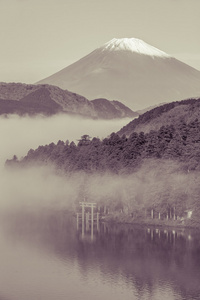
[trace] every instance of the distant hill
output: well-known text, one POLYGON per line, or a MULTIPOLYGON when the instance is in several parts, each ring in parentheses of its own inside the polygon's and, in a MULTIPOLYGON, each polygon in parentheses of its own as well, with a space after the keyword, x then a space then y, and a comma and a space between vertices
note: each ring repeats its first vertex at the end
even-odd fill
POLYGON ((141 115, 136 119, 135 119, 125 126, 119 131, 117 132, 121 137, 124 133, 126 136, 130 136, 134 132, 138 133, 142 131, 142 132, 147 133, 152 130, 156 131, 160 129, 161 126, 173 125, 175 126, 181 122, 186 122, 184 123, 192 122, 196 119, 200 119, 200 98, 192 98, 186 100, 178 101, 165 104, 154 108, 148 111, 141 115))
POLYGON ((44 146, 39 146, 36 150, 30 149, 26 156, 19 160, 16 156, 6 162, 7 167, 21 167, 49 165, 54 165, 57 172, 71 176, 79 172, 80 177, 85 176, 84 184, 80 188, 81 197, 86 194, 92 200, 101 191, 98 200, 101 204, 103 200, 106 204, 127 210, 129 214, 141 216, 143 221, 146 217, 145 210, 152 210, 163 218, 172 218, 172 213, 179 217, 179 224, 183 224, 181 220, 187 210, 192 211, 192 224, 199 227, 200 209, 199 197, 200 193, 199 181, 200 163, 200 98, 166 104, 145 113, 122 129, 119 134, 113 133, 107 138, 101 140, 96 137, 92 139, 87 135, 82 136, 77 145, 73 142, 58 141, 57 144, 52 143, 44 146), (138 132, 139 128, 146 128, 146 132, 138 132), (99 188, 93 189, 93 182, 99 188), (97 185, 95 178, 99 180, 97 185))
POLYGON ((148 111, 152 110, 152 109, 165 104, 169 102, 164 102, 166 103, 161 103, 147 107, 143 109, 139 110, 137 110, 137 112, 140 116, 141 115, 148 111))
POLYGON ((76 62, 56 73, 38 82, 42 84, 52 84, 60 87, 80 94, 91 100, 98 98, 105 98, 111 100, 118 100, 135 111, 143 109, 147 107, 162 103, 180 100, 192 97, 200 97, 200 71, 197 70, 139 39, 131 38, 123 38, 121 39, 113 39, 76 62))
POLYGON ((53 144, 42 146, 35 150, 30 150, 25 158, 20 161, 19 164, 35 163, 39 162, 56 164, 57 168, 68 172, 77 171, 96 172, 127 173, 133 173, 143 161, 150 158, 157 159, 168 159, 184 163, 186 170, 195 169, 200 170, 199 159, 200 133, 200 122, 198 116, 200 113, 200 100, 191 99, 189 100, 172 103, 156 108, 134 120, 122 129, 119 134, 113 133, 102 141, 97 138, 90 140, 89 136, 85 135, 80 139, 78 145, 73 142, 70 144, 59 141, 57 145, 53 144), (148 132, 136 131, 143 126, 148 128, 148 132), (154 131, 150 128, 154 126, 154 131))
POLYGON ((121 103, 104 99, 97 99, 93 101, 89 101, 84 97, 75 93, 70 92, 66 90, 65 91, 55 86, 45 85, 29 85, 18 83, 0 83, 0 114, 14 114, 25 115, 23 114, 33 115, 38 114, 51 115, 59 113, 76 114, 91 118, 109 119, 126 117, 133 118, 139 114, 135 113, 130 109, 121 103))
POLYGON ((96 99, 91 101, 91 102, 94 106, 95 110, 98 111, 98 117, 101 118, 109 118, 110 115, 113 115, 114 118, 129 117, 134 117, 138 116, 138 113, 136 111, 133 115, 133 111, 119 101, 110 101, 106 99, 102 99, 96 99))
MULTIPOLYGON (((19 163, 39 162, 54 163, 57 167, 65 170, 66 172, 71 171, 83 170, 88 172, 99 171, 108 171, 116 173, 126 172, 133 172, 142 161, 149 158, 162 159, 170 159, 185 163, 188 169, 192 168, 200 170, 199 159, 200 131, 200 98, 196 99, 189 99, 177 102, 169 103, 153 109, 145 113, 132 121, 117 133, 113 133, 102 141, 97 138, 90 139, 88 135, 83 135, 76 146, 74 142, 70 144, 59 141, 57 145, 53 144, 42 146, 35 150, 31 150, 23 160, 19 163)), ((107 108, 107 100, 103 99, 103 102, 107 108)))

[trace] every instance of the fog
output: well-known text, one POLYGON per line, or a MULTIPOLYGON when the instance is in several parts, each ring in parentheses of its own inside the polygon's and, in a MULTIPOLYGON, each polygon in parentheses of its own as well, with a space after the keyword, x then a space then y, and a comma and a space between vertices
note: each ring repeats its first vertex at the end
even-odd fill
POLYGON ((27 169, 8 170, 3 166, 7 158, 12 158, 14 154, 19 158, 25 155, 31 148, 35 149, 40 145, 48 144, 52 142, 57 143, 58 140, 68 141, 77 141, 82 135, 87 134, 93 137, 103 138, 107 136, 111 133, 118 130, 123 126, 130 122, 130 119, 114 120, 108 121, 96 120, 92 120, 76 117, 71 117, 64 115, 49 117, 45 117, 41 116, 32 118, 30 117, 20 117, 15 115, 11 115, 6 118, 0 117, 1 140, 0 157, 0 174, 1 178, 0 185, 0 209, 12 208, 16 209, 18 208, 35 209, 39 207, 52 207, 61 208, 66 207, 74 201, 78 196, 78 192, 82 183, 85 178, 76 174, 69 178, 56 174, 53 166, 43 167, 34 167, 27 169))
POLYGON ((122 202, 127 211, 132 211, 136 208, 147 207, 151 205, 156 205, 162 202, 172 203, 182 201, 190 208, 199 197, 200 189, 198 184, 199 172, 194 172, 188 173, 184 171, 180 164, 176 162, 168 160, 146 160, 138 171, 130 175, 124 175, 98 174, 88 175, 81 172, 70 175, 65 175, 58 173, 52 164, 46 167, 42 166, 34 166, 22 169, 5 169, 4 164, 6 159, 11 157, 15 154, 19 158, 25 155, 29 149, 61 140, 77 141, 84 134, 88 134, 92 137, 97 136, 101 138, 108 136, 111 132, 115 132, 131 120, 117 120, 109 121, 89 120, 78 118, 67 117, 62 115, 48 118, 42 117, 35 118, 12 116, 8 118, 0 118, 1 138, 0 161, 0 173, 1 177, 0 186, 0 210, 23 209, 33 210, 42 209, 59 209, 74 208, 75 203, 82 201, 86 196, 90 201, 119 207, 122 202))
POLYGON ((24 156, 30 148, 36 149, 40 145, 44 145, 53 142, 57 143, 58 140, 66 141, 67 140, 76 142, 82 135, 87 134, 93 137, 103 138, 107 136, 111 133, 117 131, 131 121, 131 119, 120 119, 108 121, 106 120, 93 120, 77 117, 72 117, 64 115, 60 115, 49 117, 42 117, 44 116, 29 118, 31 117, 21 117, 14 115, 9 115, 9 118, 0 117, 1 142, 0 157, 0 163, 2 164, 8 158, 9 158, 15 154, 19 157, 24 156))

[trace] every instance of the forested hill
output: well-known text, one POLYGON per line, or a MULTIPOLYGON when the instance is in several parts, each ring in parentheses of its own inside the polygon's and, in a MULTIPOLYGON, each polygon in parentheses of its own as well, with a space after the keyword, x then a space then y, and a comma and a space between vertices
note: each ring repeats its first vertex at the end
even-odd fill
MULTIPOLYGON (((181 121, 178 124, 162 126, 159 130, 150 132, 145 134, 142 132, 138 133, 134 132, 127 138, 124 134, 121 138, 117 133, 112 133, 110 137, 102 140, 102 141, 97 138, 90 139, 88 135, 82 136, 77 145, 73 142, 68 142, 60 141, 56 144, 52 143, 45 146, 40 146, 35 150, 30 150, 27 155, 22 160, 18 161, 17 157, 7 161, 7 164, 27 165, 36 163, 55 164, 57 168, 62 170, 67 173, 68 172, 78 171, 82 170, 90 173, 95 172, 109 172, 118 174, 123 173, 132 173, 140 166, 143 161, 150 158, 159 159, 169 159, 181 162, 181 167, 187 171, 200 169, 200 121, 197 119, 188 123, 181 121)), ((198 100, 195 104, 200 102, 198 100)))
POLYGON ((166 126, 171 125, 178 126, 179 123, 182 122, 188 123, 200 118, 200 98, 190 98, 192 99, 183 100, 165 104, 154 108, 148 111, 141 115, 136 119, 132 121, 127 125, 121 129, 118 133, 121 137, 124 133, 126 136, 130 136, 134 132, 138 132, 144 131, 142 132, 147 133, 153 130, 158 131, 161 126, 166 126))
POLYGON ((90 101, 82 96, 67 90, 63 90, 55 86, 49 85, 35 85, 16 83, 0 83, 0 115, 8 114, 29 115, 33 115, 42 114, 47 116, 62 113, 73 115, 80 115, 87 118, 104 119, 125 118, 123 117, 133 118, 139 115, 134 112, 126 106, 119 102, 115 101, 110 101, 106 99, 97 99, 90 101))

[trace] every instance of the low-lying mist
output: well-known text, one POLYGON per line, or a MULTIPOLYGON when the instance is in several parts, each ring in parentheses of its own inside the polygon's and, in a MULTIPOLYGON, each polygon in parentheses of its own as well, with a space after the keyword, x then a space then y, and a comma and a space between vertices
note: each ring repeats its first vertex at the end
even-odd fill
POLYGON ((72 174, 59 174, 53 166, 34 166, 26 168, 6 169, 2 172, 0 187, 1 194, 0 211, 15 210, 37 211, 40 210, 58 210, 75 209, 79 202, 84 200, 84 198, 101 206, 106 206, 118 211, 122 210, 129 214, 138 210, 160 207, 159 208, 160 213, 164 208, 165 212, 167 208, 176 206, 177 214, 181 215, 185 209, 192 209, 197 201, 200 193, 200 189, 198 184, 199 172, 184 173, 180 170, 179 163, 165 160, 146 160, 138 171, 128 175, 116 175, 108 173, 100 174, 87 174, 83 172, 75 172, 72 174))
POLYGON ((1 138, 0 161, 1 165, 6 159, 12 157, 15 153, 19 158, 27 153, 29 149, 36 148, 40 145, 48 144, 52 142, 57 143, 58 140, 66 141, 67 140, 76 142, 82 135, 87 134, 93 137, 103 138, 118 130, 129 122, 130 122, 130 119, 97 120, 86 119, 76 116, 72 117, 65 115, 58 115, 50 117, 45 117, 41 116, 35 117, 21 117, 14 115, 9 115, 9 118, 0 117, 1 138))
POLYGON ((0 159, 0 174, 1 178, 0 185, 0 209, 5 208, 20 208, 24 207, 31 209, 41 207, 54 207, 61 208, 66 207, 73 202, 79 192, 79 187, 84 179, 76 174, 72 177, 67 178, 56 173, 53 166, 43 167, 34 167, 27 169, 17 169, 13 170, 4 168, 5 159, 12 158, 14 154, 19 158, 25 155, 31 148, 35 149, 40 145, 48 144, 52 142, 57 143, 58 140, 68 141, 77 141, 82 135, 87 134, 93 137, 103 138, 107 136, 111 133, 118 130, 130 121, 129 119, 113 120, 109 121, 99 120, 89 120, 84 118, 61 115, 49 117, 37 116, 39 117, 21 117, 14 115, 10 115, 6 118, 0 117, 1 138, 0 159))
POLYGON ((4 168, 4 163, 6 159, 11 157, 15 154, 19 157, 26 154, 29 149, 52 142, 56 143, 59 139, 64 140, 76 141, 82 134, 89 134, 91 137, 96 136, 102 138, 117 130, 125 124, 128 120, 96 121, 63 116, 59 116, 48 118, 41 117, 33 118, 22 118, 13 116, 7 119, 0 118, 0 125, 2 130, 1 141, 1 164, 0 173, 1 177, 0 186, 0 211, 13 209, 15 210, 24 208, 29 210, 40 209, 61 209, 74 208, 75 204, 84 199, 85 197, 91 201, 101 204, 120 208, 121 207, 129 213, 137 209, 160 206, 166 209, 169 205, 176 206, 178 210, 181 205, 182 209, 191 209, 198 200, 200 189, 198 184, 199 172, 192 172, 188 173, 184 171, 180 163, 169 160, 162 160, 146 159, 138 171, 130 175, 96 174, 89 175, 83 172, 77 172, 73 174, 64 174, 60 173, 52 166, 34 166, 22 169, 4 168))

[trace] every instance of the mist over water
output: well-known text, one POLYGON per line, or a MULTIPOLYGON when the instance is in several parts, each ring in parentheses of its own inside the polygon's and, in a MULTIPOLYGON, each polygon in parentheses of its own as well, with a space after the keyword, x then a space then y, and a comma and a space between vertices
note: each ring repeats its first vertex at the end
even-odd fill
POLYGON ((57 173, 53 165, 45 166, 34 166, 22 169, 6 169, 4 165, 6 158, 12 158, 14 154, 19 158, 25 155, 31 148, 35 149, 40 145, 48 144, 52 142, 56 143, 60 140, 77 141, 82 135, 87 134, 93 137, 103 138, 116 131, 129 122, 127 119, 107 121, 97 120, 91 120, 75 117, 71 117, 63 115, 45 118, 41 116, 36 118, 12 116, 6 118, 0 117, 1 138, 0 161, 0 209, 14 209, 25 208, 30 210, 43 208, 48 209, 54 208, 59 209, 73 208, 75 202, 82 201, 85 195, 92 201, 114 205, 121 201, 126 208, 131 211, 138 207, 150 206, 153 204, 158 204, 164 201, 172 204, 175 199, 180 201, 189 199, 190 202, 198 198, 200 191, 197 184, 199 173, 195 172, 187 173, 182 171, 179 163, 168 160, 146 160, 138 171, 130 175, 92 174, 76 173, 66 176, 57 173))
POLYGON ((99 300, 103 298, 114 300, 128 299, 141 300, 151 299, 156 300, 161 299, 172 300, 199 299, 199 233, 196 237, 190 232, 167 230, 153 229, 108 223, 101 222, 99 231, 94 227, 94 237, 86 228, 84 235, 81 226, 77 228, 77 222, 71 213, 66 212, 66 208, 73 208, 75 201, 83 201, 83 194, 79 191, 84 191, 91 201, 116 205, 122 200, 125 207, 137 209, 138 205, 147 205, 153 201, 157 204, 162 198, 170 202, 179 197, 190 197, 193 190, 193 197, 197 197, 199 193, 198 182, 199 172, 188 174, 181 171, 178 163, 170 161, 146 160, 138 171, 130 175, 94 174, 90 175, 79 172, 69 175, 64 175, 56 171, 53 165, 11 169, 4 168, 4 161, 15 154, 19 158, 25 155, 29 149, 60 140, 76 141, 84 134, 101 138, 108 136, 111 132, 116 131, 126 124, 127 120, 113 121, 96 121, 60 116, 48 118, 41 117, 33 118, 21 118, 17 116, 12 116, 7 119, 0 117, 1 138, 0 161, 0 238, 1 248, 0 263, 1 267, 0 278, 0 300, 29 300, 42 299, 46 300, 83 299, 95 299, 99 300))
POLYGON ((43 167, 35 167, 24 169, 9 170, 4 168, 4 164, 6 160, 12 158, 15 154, 19 159, 26 154, 31 148, 34 149, 41 145, 48 144, 52 142, 57 143, 59 139, 65 141, 67 140, 76 142, 82 135, 87 134, 93 137, 98 137, 101 139, 108 136, 110 133, 115 132, 128 123, 130 119, 113 120, 109 121, 95 120, 90 120, 78 117, 72 117, 64 115, 60 115, 51 117, 46 117, 40 116, 32 118, 28 117, 21 117, 14 115, 9 115, 8 118, 0 117, 1 140, 0 157, 0 174, 1 178, 0 185, 0 208, 5 208, 14 209, 20 206, 21 207, 32 209, 39 207, 48 207, 65 208, 76 199, 80 186, 85 179, 75 174, 70 179, 63 176, 56 174, 55 170, 53 166, 43 167))

